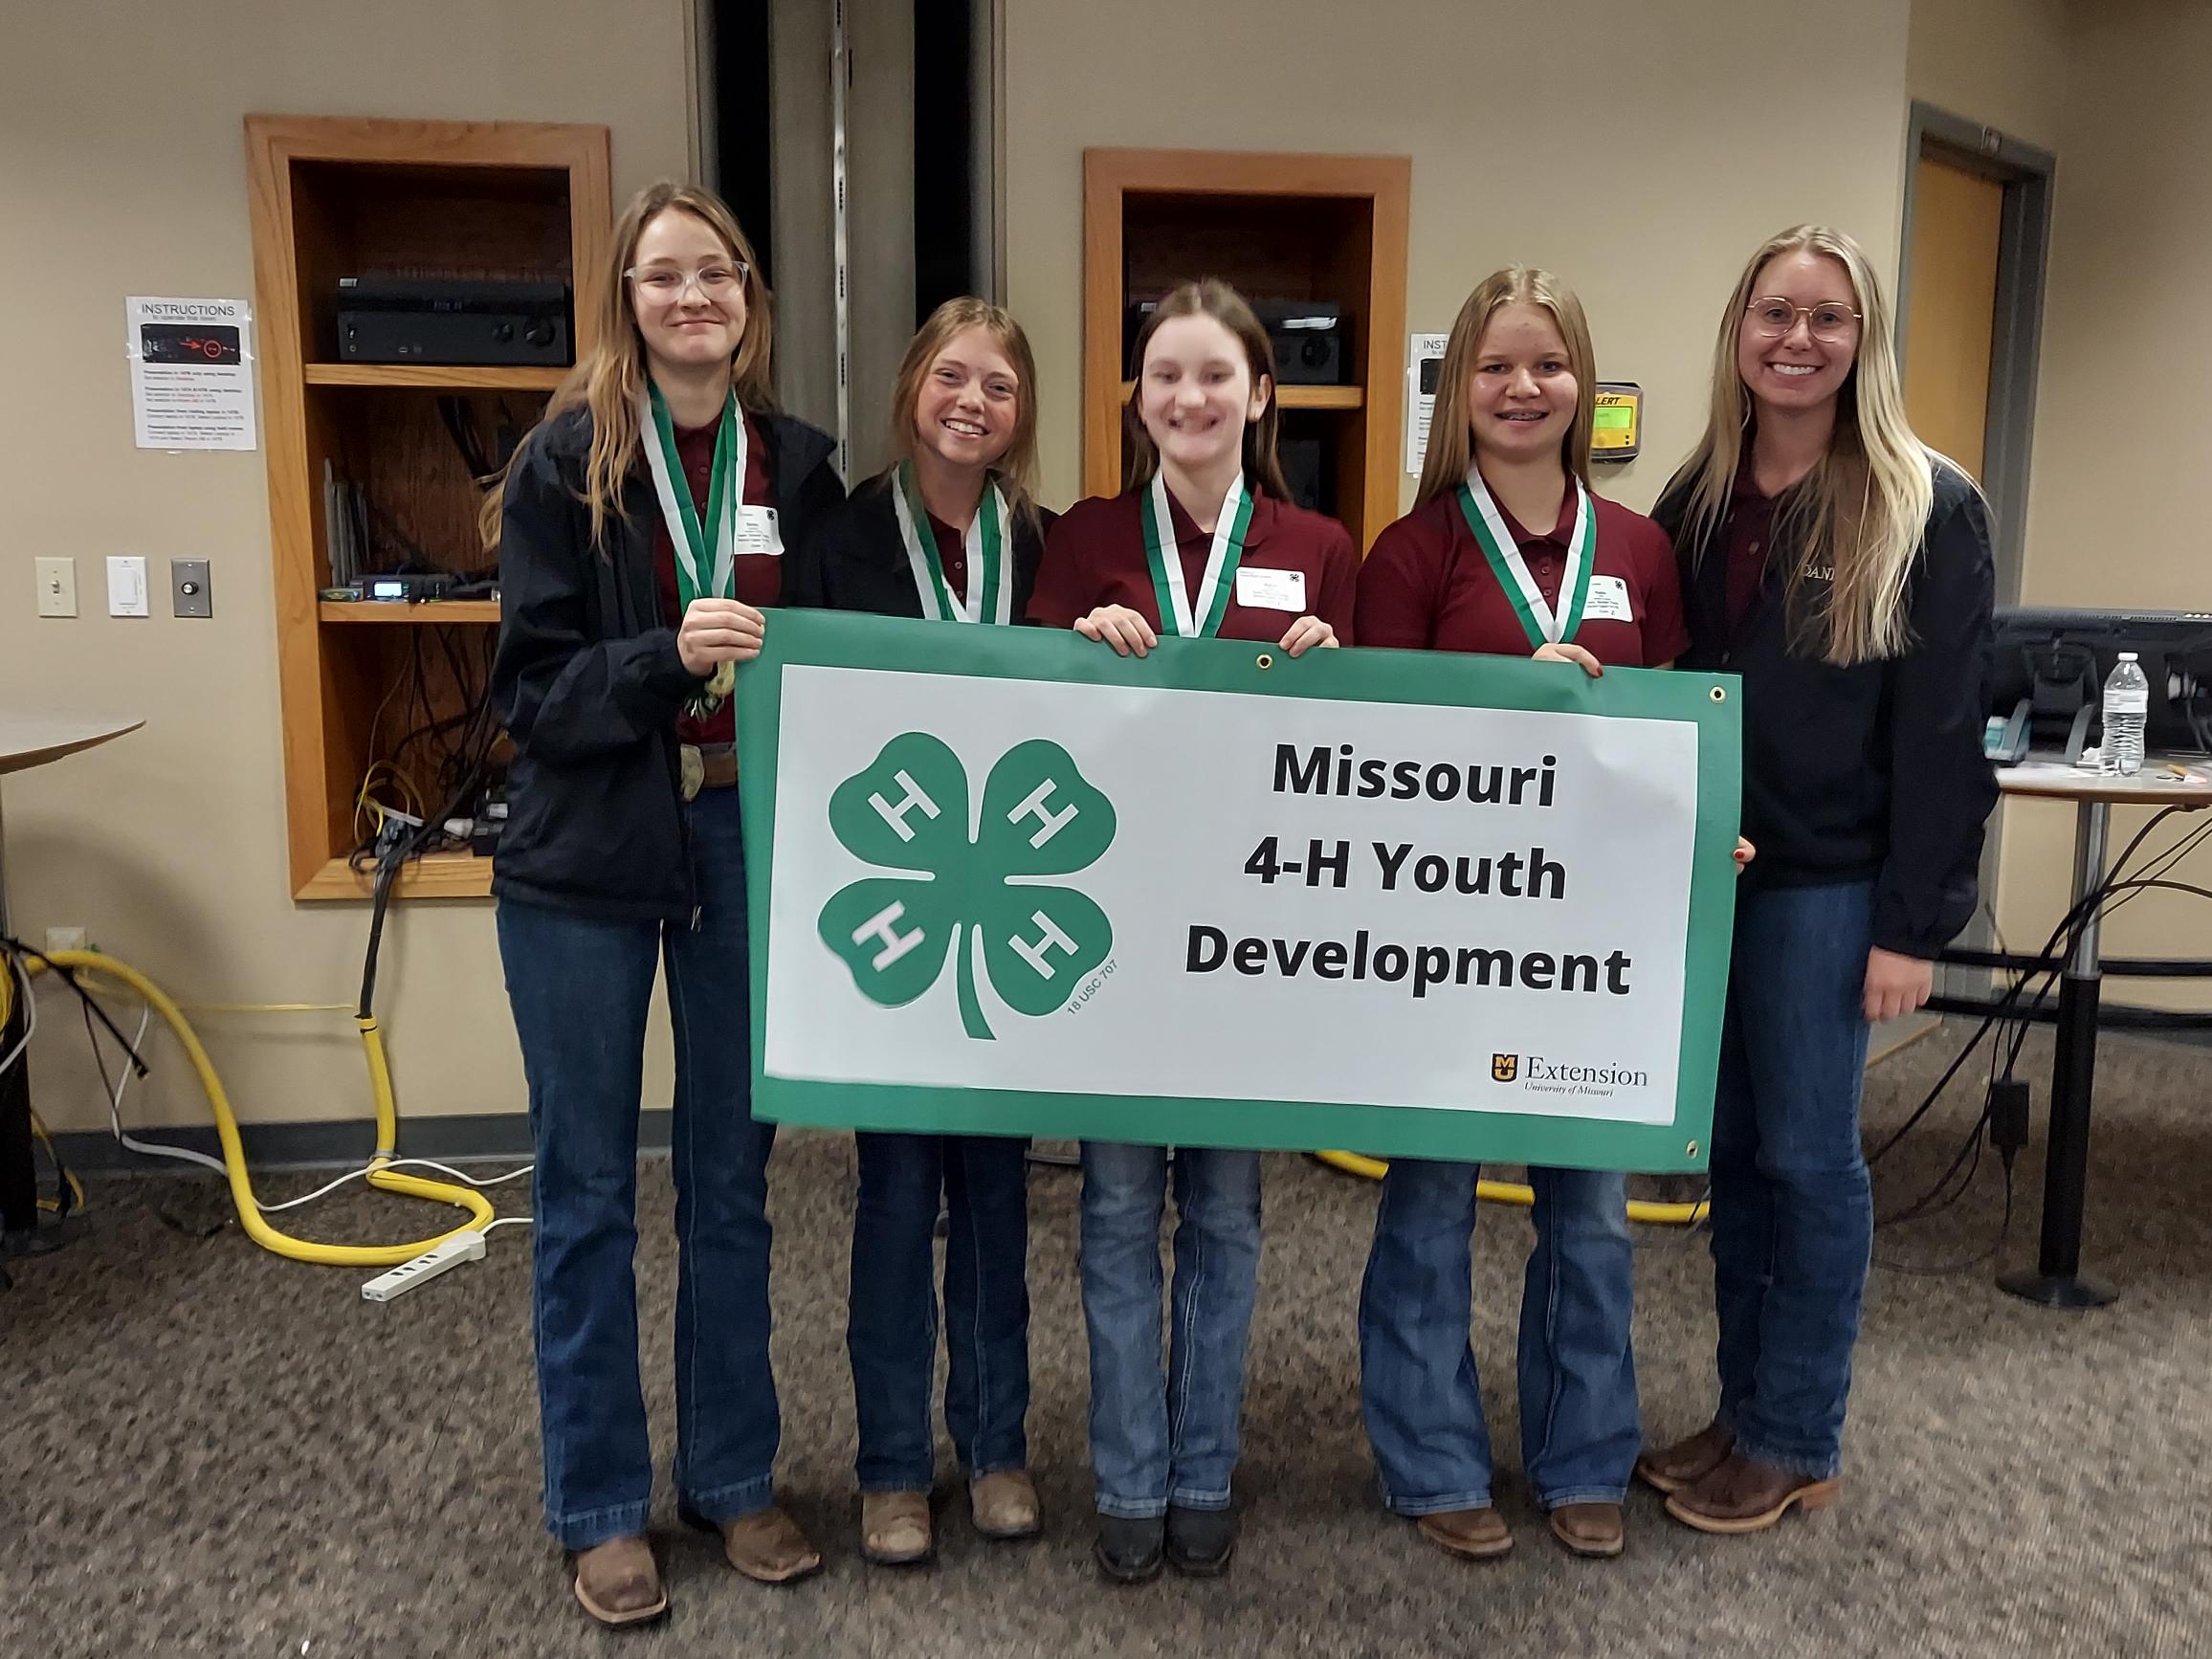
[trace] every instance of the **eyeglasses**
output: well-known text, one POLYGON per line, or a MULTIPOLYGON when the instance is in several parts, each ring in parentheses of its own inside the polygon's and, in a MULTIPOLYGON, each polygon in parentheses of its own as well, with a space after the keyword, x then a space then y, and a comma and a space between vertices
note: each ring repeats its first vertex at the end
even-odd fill
POLYGON ((1811 338, 1824 343, 1838 343, 1855 334, 1862 313, 1839 302, 1826 302, 1811 307, 1801 307, 1779 296, 1754 299, 1746 310, 1755 332, 1766 338, 1781 338, 1791 332, 1800 317, 1805 318, 1811 338))
POLYGON ((665 267, 636 267, 623 273, 645 297, 658 303, 677 303, 695 283, 705 299, 719 304, 738 294, 749 268, 741 261, 729 264, 710 264, 690 272, 665 267))

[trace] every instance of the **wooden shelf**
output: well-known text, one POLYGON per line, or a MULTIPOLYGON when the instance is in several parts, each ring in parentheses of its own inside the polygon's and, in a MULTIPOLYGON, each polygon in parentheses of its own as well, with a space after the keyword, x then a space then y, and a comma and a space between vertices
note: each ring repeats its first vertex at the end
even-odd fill
MULTIPOLYGON (((490 896, 493 859, 467 852, 430 853, 407 866, 394 882, 393 896, 399 898, 474 899, 490 896)), ((294 894, 297 900, 320 902, 366 900, 373 897, 374 873, 357 874, 343 856, 329 859, 294 894)))
POLYGON ((1411 168, 1409 158, 1197 151, 1088 149, 1084 157, 1083 482, 1086 495, 1111 495, 1120 488, 1123 412, 1130 393, 1123 329, 1129 302, 1162 295, 1176 283, 1209 275, 1225 278, 1253 301, 1313 300, 1339 308, 1347 386, 1279 386, 1276 400, 1286 416, 1303 417, 1283 434, 1319 456, 1322 503, 1363 550, 1398 516, 1405 337, 1405 278, 1411 168))
MULTIPOLYGON (((590 125, 249 115, 243 122, 254 251, 262 426, 270 516, 290 889, 299 899, 365 899, 373 885, 346 868, 362 781, 380 761, 419 772, 436 763, 425 744, 394 757, 401 735, 419 720, 443 721, 472 706, 500 611, 497 601, 330 603, 325 478, 333 473, 361 487, 382 526, 450 569, 475 568, 481 557, 476 526, 482 493, 436 406, 440 394, 460 398, 478 433, 524 425, 569 371, 558 366, 343 362, 337 319, 343 276, 398 270, 456 278, 536 276, 570 286, 578 357, 589 354, 612 261, 608 129, 590 125), (408 688, 413 718, 378 719, 408 688)), ((423 860, 397 880, 398 896, 480 899, 489 893, 490 861, 460 854, 423 860)))
MULTIPOLYGON (((1334 386, 1291 385, 1277 387, 1276 402, 1285 410, 1358 410, 1365 406, 1365 389, 1357 386, 1334 386)), ((1120 383, 1119 395, 1124 404, 1134 389, 1134 382, 1124 381, 1120 383)))
POLYGON ((321 622, 349 625, 497 625, 500 619, 500 603, 496 599, 412 603, 394 601, 319 601, 319 617, 321 622))
POLYGON ((570 370, 558 366, 444 365, 314 363, 303 365, 303 381, 307 386, 532 392, 548 392, 556 388, 570 370))

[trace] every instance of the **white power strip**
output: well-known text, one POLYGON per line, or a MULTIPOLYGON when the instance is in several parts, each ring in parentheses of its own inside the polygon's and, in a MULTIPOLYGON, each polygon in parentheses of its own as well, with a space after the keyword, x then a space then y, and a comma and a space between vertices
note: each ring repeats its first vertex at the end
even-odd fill
POLYGON ((449 1238, 424 1253, 363 1284, 364 1299, 379 1302, 390 1301, 461 1262, 483 1259, 487 1244, 481 1231, 472 1229, 449 1238))

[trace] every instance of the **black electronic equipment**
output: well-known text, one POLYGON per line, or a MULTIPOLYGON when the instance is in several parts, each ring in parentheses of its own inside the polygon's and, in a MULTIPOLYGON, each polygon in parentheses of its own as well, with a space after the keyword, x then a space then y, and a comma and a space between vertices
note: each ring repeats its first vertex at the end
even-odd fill
POLYGON ((454 596, 456 578, 445 573, 364 574, 357 583, 362 598, 371 601, 399 602, 424 602, 449 599, 454 596))
MULTIPOLYGON (((1269 333, 1279 386, 1346 385, 1346 349, 1341 307, 1332 302, 1300 300, 1255 301, 1252 308, 1269 333)), ((1159 304, 1158 299, 1131 301, 1124 313, 1124 377, 1134 379, 1139 366, 1135 359, 1137 338, 1159 304)))
POLYGON ((338 329, 340 356, 347 362, 448 365, 513 365, 565 366, 574 362, 570 289, 563 282, 347 276, 338 282, 338 329))
POLYGON ((1267 329, 1275 360, 1277 384, 1285 386, 1333 386, 1345 384, 1345 356, 1342 313, 1337 304, 1317 301, 1260 301, 1253 308, 1267 329))
POLYGON ((1324 446, 1319 438, 1287 437, 1278 441, 1278 461, 1293 500, 1296 506, 1316 512, 1323 512, 1328 484, 1324 446))
POLYGON ((2135 651, 2149 685, 2144 745, 2152 753, 2212 754, 2212 612, 2100 610, 2019 608, 1997 612, 1989 724, 1984 746, 1991 758, 2011 763, 2033 750, 2061 752, 2070 762, 2078 762, 2101 705, 2103 686, 2122 651, 2135 651))

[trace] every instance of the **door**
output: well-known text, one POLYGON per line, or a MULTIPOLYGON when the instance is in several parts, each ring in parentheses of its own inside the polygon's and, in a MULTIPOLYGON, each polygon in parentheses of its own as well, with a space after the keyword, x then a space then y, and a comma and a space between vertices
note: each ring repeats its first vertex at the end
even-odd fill
POLYGON ((1966 170, 1938 155, 1924 153, 1917 161, 1910 254, 1909 329, 1905 387, 1908 418, 1916 435, 1983 482, 2005 186, 2000 180, 1966 170))

